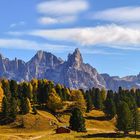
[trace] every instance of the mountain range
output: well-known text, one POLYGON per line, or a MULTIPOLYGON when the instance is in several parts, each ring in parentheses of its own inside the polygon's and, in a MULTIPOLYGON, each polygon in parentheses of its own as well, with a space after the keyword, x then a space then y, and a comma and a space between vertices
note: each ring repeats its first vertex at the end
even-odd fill
POLYGON ((88 89, 93 87, 111 89, 115 91, 119 88, 119 86, 123 87, 124 88, 129 89, 133 87, 138 88, 140 88, 140 73, 136 76, 128 76, 121 78, 117 76, 111 76, 108 74, 99 74, 95 68, 94 69, 91 65, 83 63, 83 59, 79 49, 76 49, 73 54, 69 54, 68 57, 67 61, 62 60, 62 59, 57 57, 51 53, 40 51, 37 52, 34 57, 32 57, 30 61, 26 62, 22 60, 15 58, 15 60, 9 60, 8 58, 4 58, 0 53, 0 78, 4 78, 11 79, 18 81, 29 81, 34 78, 41 79, 45 78, 51 80, 52 80, 56 83, 60 83, 65 85, 67 87, 77 89, 81 88, 84 89, 88 89))

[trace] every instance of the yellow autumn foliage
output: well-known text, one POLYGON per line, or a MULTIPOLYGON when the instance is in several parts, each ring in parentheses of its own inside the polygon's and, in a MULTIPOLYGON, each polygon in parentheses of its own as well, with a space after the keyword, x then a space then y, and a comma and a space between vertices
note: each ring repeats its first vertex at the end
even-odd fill
POLYGON ((46 104, 48 108, 54 112, 59 111, 57 110, 62 109, 62 100, 61 99, 56 92, 54 88, 53 88, 51 92, 48 97, 48 100, 46 104))
POLYGON ((72 90, 71 93, 72 102, 73 100, 75 103, 74 107, 80 108, 79 109, 83 112, 87 111, 86 110, 86 102, 82 93, 80 90, 72 90))
POLYGON ((2 104, 2 100, 4 96, 4 92, 0 84, 0 109, 1 111, 2 104))

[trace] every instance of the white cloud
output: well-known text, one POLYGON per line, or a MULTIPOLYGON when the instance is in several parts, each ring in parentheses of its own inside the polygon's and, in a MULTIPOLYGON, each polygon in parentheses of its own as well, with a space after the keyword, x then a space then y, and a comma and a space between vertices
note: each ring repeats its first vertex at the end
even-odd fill
POLYGON ((94 13, 92 14, 94 15, 90 15, 93 19, 97 19, 102 20, 114 22, 124 23, 129 22, 140 22, 140 7, 137 7, 131 6, 129 7, 124 7, 114 8, 108 9, 94 13))
POLYGON ((91 47, 97 46, 101 46, 118 49, 127 50, 140 50, 140 28, 134 28, 122 26, 114 25, 116 24, 113 24, 109 25, 105 25, 93 27, 79 28, 69 28, 59 29, 35 30, 23 32, 8 32, 9 35, 19 36, 23 36, 27 35, 40 37, 49 40, 59 41, 62 43, 62 41, 75 43, 75 45, 86 47, 88 46, 91 47))
POLYGON ((76 17, 74 16, 66 16, 62 17, 61 18, 59 17, 55 18, 49 17, 42 17, 38 20, 39 22, 40 23, 45 25, 48 24, 53 24, 64 23, 68 23, 72 22, 76 20, 76 17))
POLYGON ((39 23, 46 24, 53 24, 58 23, 58 20, 55 18, 47 17, 43 17, 39 19, 39 23))
POLYGON ((39 4, 38 3, 37 9, 39 13, 50 15, 58 16, 62 15, 60 16, 65 15, 71 15, 76 14, 83 11, 87 10, 89 6, 87 2, 88 1, 82 0, 66 0, 68 1, 64 0, 50 0, 52 1, 43 2, 39 4))
POLYGON ((112 48, 125 49, 140 50, 140 29, 136 29, 120 26, 118 26, 113 24, 111 25, 102 26, 83 28, 77 28, 59 29, 41 30, 36 30, 26 33, 29 35, 31 35, 41 37, 46 39, 57 40, 61 40, 59 41, 65 40, 65 41, 78 43, 79 45, 88 46, 101 45, 106 46, 112 48))
MULTIPOLYGON (((74 46, 62 45, 56 45, 45 43, 40 43, 35 41, 19 39, 17 38, 12 39, 4 38, 0 38, 0 48, 13 49, 17 49, 21 50, 19 49, 26 50, 43 50, 49 52, 53 52, 57 53, 68 52, 66 51, 70 52, 70 51, 72 52, 75 48, 74 46)), ((90 48, 86 48, 80 47, 81 52, 85 54, 95 54, 112 55, 123 55, 119 53, 112 53, 101 50, 97 50, 95 49, 91 51, 91 49, 90 48)))
POLYGON ((0 38, 0 48, 16 49, 31 50, 43 50, 48 51, 52 51, 56 50, 54 51, 59 52, 59 51, 62 52, 62 50, 65 51, 63 50, 67 51, 73 48, 67 46, 61 45, 54 45, 46 43, 41 43, 34 41, 29 40, 17 39, 18 38, 11 39, 5 38, 7 39, 0 38))
POLYGON ((21 21, 17 23, 12 23, 10 26, 10 28, 13 28, 17 26, 24 26, 26 23, 23 21, 21 21))
POLYGON ((37 10, 41 15, 41 16, 38 21, 39 21, 40 24, 46 25, 50 24, 54 24, 69 23, 74 22, 78 19, 79 13, 83 12, 87 10, 88 10, 89 6, 88 2, 85 0, 52 0, 44 2, 43 2, 37 5, 37 10))

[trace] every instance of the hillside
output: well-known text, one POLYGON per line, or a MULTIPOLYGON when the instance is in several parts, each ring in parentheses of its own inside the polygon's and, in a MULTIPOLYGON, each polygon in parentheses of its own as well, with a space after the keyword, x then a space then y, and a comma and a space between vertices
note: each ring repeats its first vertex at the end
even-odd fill
POLYGON ((54 140, 52 139, 58 140, 61 138, 62 140, 71 139, 69 140, 78 139, 84 139, 81 137, 83 137, 89 134, 104 133, 109 133, 114 132, 114 122, 113 120, 109 121, 105 120, 99 121, 98 118, 103 117, 104 117, 104 113, 101 111, 94 110, 91 112, 86 114, 85 119, 86 117, 86 124, 88 132, 86 133, 81 133, 71 132, 71 134, 55 134, 54 128, 55 130, 56 126, 52 126, 50 125, 50 121, 55 122, 60 126, 63 126, 68 125, 69 117, 69 115, 64 115, 59 119, 63 119, 64 123, 61 122, 61 123, 51 114, 45 111, 39 111, 39 114, 37 115, 28 114, 22 117, 23 116, 18 116, 15 122, 9 125, 4 126, 0 126, 0 134, 1 140, 8 140, 10 137, 10 140, 14 140, 17 139, 22 140, 27 139, 31 140, 35 139, 42 140, 54 140), (25 127, 24 129, 15 127, 20 123, 20 122, 22 118, 24 119, 25 127), (96 117, 94 116, 98 117, 95 119, 91 119, 92 117, 96 117), (105 127, 108 126, 107 128, 105 127), (37 120, 38 118, 38 122, 37 120))
MULTIPOLYGON (((115 120, 105 120, 104 117, 105 117, 103 112, 101 111, 94 110, 85 115, 86 121, 87 133, 81 133, 73 132, 73 131, 69 134, 55 134, 55 127, 50 126, 50 120, 56 121, 59 125, 60 126, 64 126, 68 124, 69 119, 69 115, 62 115, 60 119, 66 120, 64 121, 68 123, 61 123, 57 121, 55 117, 51 114, 45 111, 38 111, 40 112, 38 113, 42 115, 37 115, 28 114, 24 116, 26 127, 23 129, 21 129, 13 128, 13 124, 8 125, 4 126, 0 126, 0 139, 3 140, 28 140, 61 140, 89 140, 93 139, 98 140, 105 139, 103 140, 112 139, 116 139, 114 138, 118 136, 115 135, 115 128, 114 123, 115 125, 115 120), (31 128, 32 125, 30 125, 35 123, 35 119, 39 117, 40 118, 39 125, 35 125, 35 126, 31 128)), ((18 118, 15 123, 19 122, 19 118, 22 116, 18 116, 18 118)), ((131 136, 131 139, 135 139, 132 134, 131 136)), ((125 139, 120 137, 119 139, 125 139)), ((125 138, 128 139, 130 138, 125 138)))

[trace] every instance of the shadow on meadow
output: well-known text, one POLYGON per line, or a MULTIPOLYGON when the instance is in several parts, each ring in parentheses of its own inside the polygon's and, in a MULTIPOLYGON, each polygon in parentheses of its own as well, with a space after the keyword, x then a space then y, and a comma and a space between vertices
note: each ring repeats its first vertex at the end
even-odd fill
POLYGON ((92 120, 105 121, 109 121, 111 118, 104 116, 97 117, 89 116, 84 117, 88 120, 92 120))
POLYGON ((130 135, 124 136, 123 134, 113 133, 99 133, 97 134, 89 134, 84 136, 76 137, 79 138, 123 138, 127 137, 132 138, 140 138, 140 135, 128 134, 130 135))

